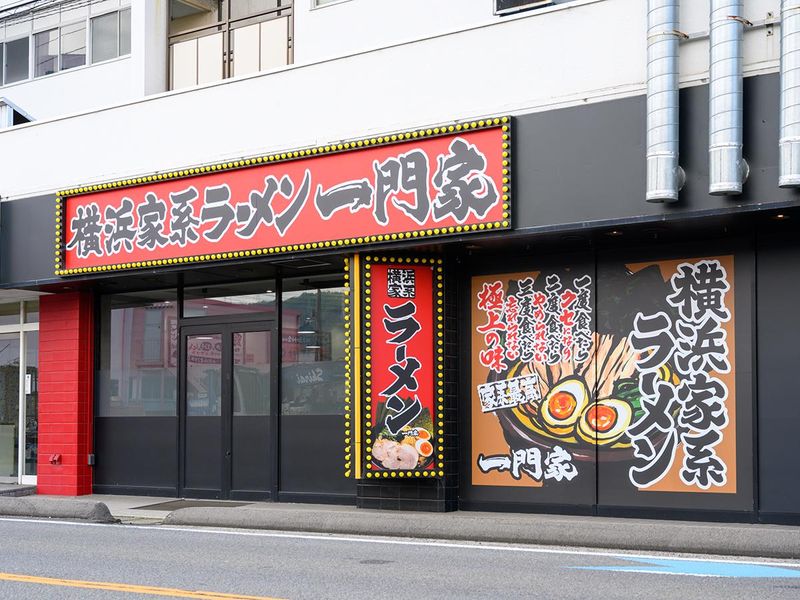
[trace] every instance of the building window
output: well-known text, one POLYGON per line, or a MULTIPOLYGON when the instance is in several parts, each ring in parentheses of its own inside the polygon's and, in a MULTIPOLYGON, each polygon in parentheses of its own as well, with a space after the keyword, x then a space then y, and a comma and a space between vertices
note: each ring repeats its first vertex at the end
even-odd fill
POLYGON ((292 2, 284 0, 249 0, 245 2, 207 2, 205 7, 199 4, 182 0, 172 0, 170 18, 170 80, 171 90, 217 81, 229 77, 249 74, 283 66, 291 63, 292 2))
POLYGON ((61 70, 65 70, 86 64, 86 24, 84 21, 61 27, 60 44, 60 66, 61 70))
POLYGON ((24 80, 29 78, 29 37, 26 37, 4 43, 3 84, 9 84, 24 80))
POLYGON ((99 392, 97 410, 97 417, 129 417, 176 416, 178 349, 177 298, 175 290, 166 291, 132 293, 102 297, 101 305, 100 363, 97 378, 99 392))
POLYGON ((37 33, 34 37, 34 76, 38 77, 51 74, 58 71, 58 29, 37 33))
POLYGON ((35 484, 38 444, 38 300, 0 304, 0 484, 9 482, 35 484))
POLYGON ((131 42, 130 38, 131 26, 130 22, 131 14, 130 8, 121 11, 110 13, 91 19, 92 64, 119 57, 130 53, 131 42))
POLYGON ((85 65, 86 61, 86 23, 82 21, 69 25, 34 34, 34 76, 39 77, 55 73, 59 71, 85 65))

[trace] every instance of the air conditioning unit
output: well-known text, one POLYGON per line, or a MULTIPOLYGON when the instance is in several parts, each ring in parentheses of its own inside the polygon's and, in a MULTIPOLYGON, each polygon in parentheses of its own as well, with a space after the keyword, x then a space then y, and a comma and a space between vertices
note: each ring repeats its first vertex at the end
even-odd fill
POLYGON ((555 0, 495 0, 494 13, 496 15, 505 15, 530 9, 537 8, 553 4, 555 0))

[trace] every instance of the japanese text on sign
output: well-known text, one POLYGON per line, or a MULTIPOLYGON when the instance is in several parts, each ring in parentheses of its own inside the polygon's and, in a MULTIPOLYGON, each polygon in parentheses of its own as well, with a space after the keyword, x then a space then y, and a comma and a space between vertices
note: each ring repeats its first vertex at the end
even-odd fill
POLYGON ((508 205, 501 189, 503 132, 497 127, 447 136, 403 142, 393 145, 361 149, 341 155, 318 156, 224 172, 209 173, 172 181, 157 181, 139 186, 67 198, 65 242, 67 268, 124 263, 145 259, 163 259, 237 250, 258 249, 357 236, 363 242, 365 235, 388 235, 430 229, 432 233, 448 233, 447 227, 459 227, 461 233, 473 224, 506 222, 508 205))
POLYGON ((477 296, 477 307, 485 316, 486 322, 476 327, 476 331, 484 336, 486 349, 479 352, 479 360, 482 365, 500 374, 509 368, 508 361, 535 362, 552 365, 569 360, 583 362, 589 358, 592 341, 591 300, 590 296, 591 278, 587 275, 573 280, 570 287, 565 287, 557 273, 546 276, 544 291, 534 290, 535 277, 527 277, 516 282, 517 293, 506 295, 502 281, 484 283, 477 296))
POLYGON ((662 311, 655 314, 637 313, 630 339, 632 346, 643 354, 637 363, 644 415, 627 430, 633 445, 636 462, 629 472, 631 482, 641 488, 646 488, 661 480, 671 468, 679 446, 685 451, 679 479, 684 483, 703 489, 724 486, 727 480, 727 466, 715 449, 723 440, 723 431, 728 424, 728 389, 724 382, 713 375, 731 372, 726 332, 722 326, 732 318, 724 301, 730 287, 725 269, 717 259, 680 264, 670 281, 673 293, 666 298, 670 306, 676 309, 677 319, 662 311), (663 377, 672 370, 674 377, 663 377))

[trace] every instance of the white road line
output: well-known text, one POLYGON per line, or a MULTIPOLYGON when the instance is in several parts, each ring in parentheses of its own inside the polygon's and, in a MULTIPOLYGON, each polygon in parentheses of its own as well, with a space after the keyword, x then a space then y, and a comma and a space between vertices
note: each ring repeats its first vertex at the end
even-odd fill
POLYGON ((668 552, 657 554, 634 554, 630 553, 587 550, 570 550, 535 547, 440 541, 351 536, 343 536, 335 534, 325 534, 219 529, 189 528, 185 527, 128 525, 4 517, 0 517, 0 521, 79 527, 106 527, 110 526, 143 532, 180 532, 194 534, 202 534, 289 539, 314 540, 322 541, 449 548, 523 553, 603 557, 642 560, 662 559, 666 556, 678 561, 754 565, 796 568, 800 567, 800 562, 770 562, 754 560, 742 560, 719 558, 708 558, 696 555, 689 557, 677 557, 668 552))

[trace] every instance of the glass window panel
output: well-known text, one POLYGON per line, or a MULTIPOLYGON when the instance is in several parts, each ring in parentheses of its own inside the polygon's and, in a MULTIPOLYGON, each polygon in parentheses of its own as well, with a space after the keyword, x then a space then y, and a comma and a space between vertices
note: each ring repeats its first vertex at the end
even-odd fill
POLYGON ((119 12, 119 55, 122 56, 130 54, 131 48, 131 9, 126 9, 119 12))
POLYGON ((19 302, 4 304, 0 304, 0 325, 5 325, 20 324, 19 306, 19 302))
POLYGON ((25 394, 26 409, 25 430, 25 449, 24 453, 25 475, 36 475, 38 452, 38 360, 39 331, 25 332, 26 365, 25 394))
POLYGON ((5 76, 4 83, 7 84, 23 80, 28 79, 29 75, 29 37, 12 41, 6 42, 5 47, 6 60, 5 61, 5 76))
POLYGON ((340 280, 331 288, 331 275, 321 279, 311 278, 285 281, 282 299, 282 415, 317 414, 335 415, 344 413, 344 372, 345 368, 344 323, 344 300, 347 293, 340 280))
MULTIPOLYGON (((4 44, 0 42, 0 85, 4 84, 3 83, 4 58, 4 44)), ((1 34, 2 30, 0 27, 0 32, 1 34)))
POLYGON ((91 62, 95 63, 114 58, 118 56, 118 17, 117 13, 106 14, 92 19, 91 24, 91 42, 92 46, 91 55, 92 53, 91 62))
POLYGON ((233 337, 233 412, 235 416, 264 416, 269 414, 271 349, 270 344, 270 334, 267 330, 253 332, 234 332, 233 337))
POLYGON ((197 7, 193 7, 183 3, 175 2, 171 2, 170 11, 170 35, 178 34, 182 32, 216 24, 224 20, 227 13, 227 7, 223 6, 220 11, 218 6, 210 10, 203 10, 197 7))
POLYGON ((16 477, 18 473, 18 448, 19 400, 19 362, 20 356, 19 333, 12 334, 0 334, 0 477, 16 477))
POLYGON ((146 416, 174 416, 176 412, 178 353, 178 333, 176 291, 165 291, 124 294, 104 297, 101 302, 101 315, 100 366, 97 379, 99 386, 97 415, 101 417, 146 416))
POLYGON ((221 416, 221 376, 222 354, 222 339, 221 334, 187 336, 186 363, 186 398, 187 416, 221 416))
POLYGON ((58 71, 58 29, 42 32, 35 35, 34 40, 35 61, 34 72, 35 77, 38 77, 54 73, 58 71))
POLYGON ((274 281, 262 281, 253 283, 236 284, 201 287, 185 288, 183 304, 183 317, 221 316, 237 314, 275 313, 275 298, 274 281))
POLYGON ((315 0, 315 6, 318 6, 317 7, 342 1, 343 0, 315 0))
POLYGON ((25 318, 25 323, 37 323, 39 320, 39 300, 32 300, 24 302, 25 318))
POLYGON ((61 69, 64 70, 85 65, 86 63, 86 26, 85 22, 81 22, 65 26, 61 28, 61 69))

